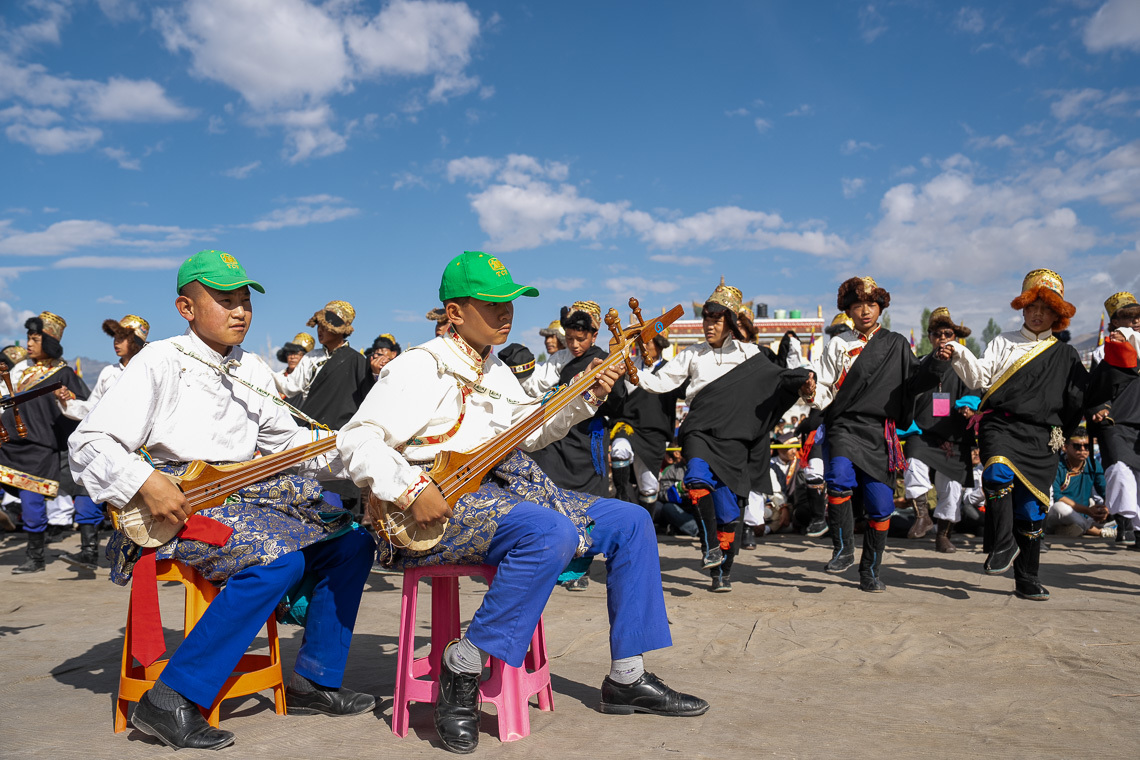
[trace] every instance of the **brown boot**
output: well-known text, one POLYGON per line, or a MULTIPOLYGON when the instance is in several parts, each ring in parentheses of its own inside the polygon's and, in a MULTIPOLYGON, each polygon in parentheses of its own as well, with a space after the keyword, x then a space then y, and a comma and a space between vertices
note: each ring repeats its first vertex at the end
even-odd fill
POLYGON ((955 553, 956 549, 953 545, 950 539, 950 535, 953 525, 950 521, 943 519, 937 520, 936 547, 936 551, 942 553, 955 553))
POLYGON ((917 499, 908 499, 907 504, 915 510, 916 519, 908 533, 908 539, 918 539, 924 537, 934 526, 927 505, 925 496, 917 499))

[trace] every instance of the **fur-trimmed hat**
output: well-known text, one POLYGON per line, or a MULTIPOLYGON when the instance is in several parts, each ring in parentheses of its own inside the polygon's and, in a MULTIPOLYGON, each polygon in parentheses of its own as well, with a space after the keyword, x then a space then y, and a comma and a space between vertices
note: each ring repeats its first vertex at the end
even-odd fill
POLYGON ((595 301, 576 301, 569 307, 562 308, 560 323, 564 330, 574 329, 597 332, 601 322, 601 308, 595 301))
POLYGON ((512 343, 499 350, 498 355, 499 359, 504 362, 519 381, 524 381, 532 375, 535 369, 535 358, 532 352, 524 345, 517 343, 512 343))
POLYGON ((50 359, 58 359, 62 357, 62 349, 60 341, 67 323, 62 317, 44 310, 38 317, 33 317, 26 320, 25 327, 28 335, 40 335, 43 351, 50 359))
POLYGON ((539 330, 539 335, 544 338, 549 337, 557 337, 564 340, 565 336, 564 330, 559 320, 554 320, 547 327, 539 330))
POLYGON ((929 333, 937 329, 947 328, 953 330, 956 338, 963 339, 969 336, 972 331, 966 326, 954 323, 948 307, 938 307, 932 311, 928 321, 927 332, 929 333))
POLYGON ((852 277, 841 284, 838 290, 837 299, 837 308, 844 312, 855 303, 866 301, 877 303, 883 311, 890 306, 890 296, 889 292, 878 286, 874 279, 870 277, 852 277))
POLYGON ((829 337, 834 337, 846 331, 854 330, 854 322, 847 314, 841 311, 834 317, 829 326, 823 330, 829 337))
POLYGON ((1040 299, 1058 315, 1051 328, 1055 333, 1068 328, 1071 317, 1076 314, 1076 306, 1064 300, 1064 284, 1060 275, 1052 270, 1044 269, 1035 269, 1028 273, 1023 280, 1021 295, 1011 301, 1011 308, 1021 310, 1040 299))
POLYGON ((129 314, 118 321, 111 319, 105 320, 102 325, 103 332, 112 337, 118 339, 128 336, 133 336, 145 343, 149 332, 149 323, 141 317, 129 314))
POLYGON ((341 300, 335 300, 329 302, 324 308, 314 313, 313 317, 306 323, 310 327, 314 327, 319 324, 332 332, 346 336, 351 335, 354 330, 352 323, 355 318, 355 310, 348 302, 341 300))
POLYGON ((449 321, 445 309, 442 307, 437 307, 427 312, 425 316, 429 320, 437 323, 449 321))

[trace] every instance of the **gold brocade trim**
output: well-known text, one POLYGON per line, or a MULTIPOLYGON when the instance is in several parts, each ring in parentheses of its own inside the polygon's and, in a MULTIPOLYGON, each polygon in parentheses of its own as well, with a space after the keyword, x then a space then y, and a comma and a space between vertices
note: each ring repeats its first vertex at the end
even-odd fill
POLYGON ((1051 336, 1031 349, 1000 376, 983 397, 979 405, 979 411, 984 407, 989 397, 1007 381, 1027 364, 1038 356, 1047 349, 1057 342, 1055 336, 1051 336))
POLYGON ((25 490, 40 494, 48 498, 55 498, 58 494, 59 482, 31 475, 5 466, 0 465, 0 483, 21 490, 25 490))
POLYGON ((1031 484, 1025 476, 1020 471, 1012 461, 1005 457, 1001 456, 995 456, 988 459, 983 468, 987 468, 994 464, 1003 464, 1010 468, 1021 483, 1032 492, 1044 509, 1047 504, 1051 503, 1051 499, 1031 484))
POLYGON ((57 372, 67 365, 62 359, 34 363, 22 371, 16 390, 20 392, 31 389, 57 372))

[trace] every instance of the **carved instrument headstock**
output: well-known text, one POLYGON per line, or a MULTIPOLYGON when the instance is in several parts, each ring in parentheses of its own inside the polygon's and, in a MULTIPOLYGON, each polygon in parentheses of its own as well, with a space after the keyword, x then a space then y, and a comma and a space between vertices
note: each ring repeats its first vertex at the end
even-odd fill
MULTIPOLYGON (((53 392, 59 388, 63 387, 63 383, 58 381, 38 387, 26 392, 15 393, 7 366, 0 362, 0 376, 8 390, 9 395, 0 399, 0 411, 12 407, 17 435, 22 438, 27 436, 27 429, 20 416, 18 405, 33 398, 53 392)), ((0 445, 9 440, 9 433, 0 422, 0 445)))
POLYGON ((618 351, 624 353, 626 373, 630 382, 636 386, 639 382, 637 371, 628 355, 627 340, 622 328, 621 319, 616 309, 610 308, 607 313, 604 320, 613 335, 610 345, 611 352, 618 351))

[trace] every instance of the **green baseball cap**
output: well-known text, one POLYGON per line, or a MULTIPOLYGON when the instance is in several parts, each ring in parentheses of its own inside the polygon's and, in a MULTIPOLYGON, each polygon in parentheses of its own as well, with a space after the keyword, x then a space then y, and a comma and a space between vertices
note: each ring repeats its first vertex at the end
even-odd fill
POLYGON ((264 294, 265 290, 261 284, 249 278, 241 264, 230 254, 215 250, 202 250, 187 259, 180 267, 178 271, 177 287, 179 291, 187 284, 196 280, 209 287, 223 291, 231 291, 246 285, 264 294))
POLYGON ((439 291, 440 300, 445 301, 456 298, 471 297, 490 302, 509 302, 521 296, 536 297, 540 293, 535 287, 521 286, 514 282, 508 270, 497 258, 479 251, 465 251, 449 262, 442 276, 439 291))

